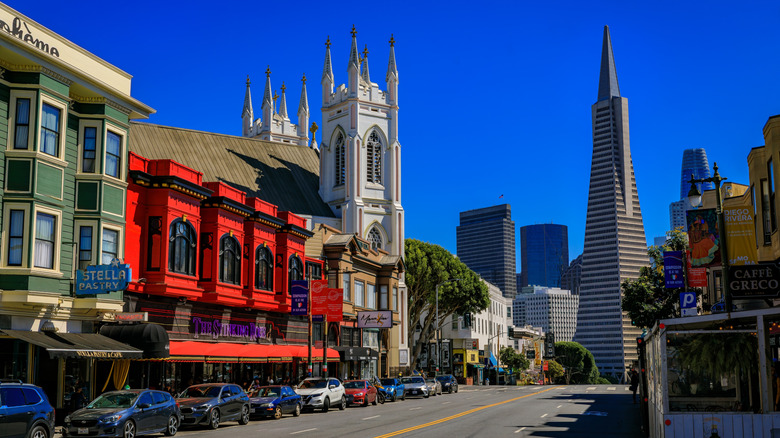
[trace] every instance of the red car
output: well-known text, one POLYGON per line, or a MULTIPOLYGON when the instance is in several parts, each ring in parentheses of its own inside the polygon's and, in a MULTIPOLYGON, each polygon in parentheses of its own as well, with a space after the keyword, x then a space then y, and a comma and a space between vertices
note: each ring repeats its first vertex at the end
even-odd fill
POLYGON ((376 406, 377 402, 377 390, 371 383, 366 380, 349 380, 344 382, 344 386, 348 404, 358 404, 364 406, 368 406, 369 402, 376 406))

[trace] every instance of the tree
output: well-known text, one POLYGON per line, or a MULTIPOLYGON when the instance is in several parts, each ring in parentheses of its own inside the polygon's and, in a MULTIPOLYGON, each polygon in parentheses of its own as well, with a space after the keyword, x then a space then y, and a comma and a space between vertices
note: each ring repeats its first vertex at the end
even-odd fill
POLYGON ((440 324, 448 317, 482 312, 489 307, 490 301, 487 285, 480 277, 445 249, 440 246, 413 239, 406 239, 405 244, 406 268, 405 279, 409 296, 409 317, 407 321, 408 343, 412 346, 410 366, 415 369, 419 356, 425 346, 433 339, 436 332, 436 286, 440 284, 438 306, 440 324), (415 332, 420 329, 418 338, 415 343, 415 332), (447 282, 456 279, 461 280, 447 282))
MULTIPOLYGON (((635 326, 642 328, 650 328, 658 320, 677 316, 677 307, 679 300, 679 293, 684 290, 679 288, 669 289, 665 287, 663 267, 663 251, 685 251, 688 247, 687 234, 679 228, 669 232, 669 238, 663 246, 651 246, 647 252, 652 262, 650 266, 641 267, 638 279, 627 279, 620 285, 623 293, 622 302, 622 310, 626 312, 635 326)), ((696 289, 697 295, 701 294, 700 289, 696 289)))
POLYGON ((546 372, 547 376, 553 381, 556 381, 561 378, 564 374, 564 370, 561 364, 554 360, 548 360, 548 369, 546 372))
POLYGON ((513 347, 503 347, 499 353, 499 358, 502 364, 511 369, 514 374, 527 370, 530 366, 530 362, 524 355, 517 353, 513 347))
POLYGON ((600 375, 592 353, 580 344, 575 342, 558 342, 555 344, 556 360, 563 368, 563 377, 567 385, 572 384, 591 383, 596 381, 600 375))

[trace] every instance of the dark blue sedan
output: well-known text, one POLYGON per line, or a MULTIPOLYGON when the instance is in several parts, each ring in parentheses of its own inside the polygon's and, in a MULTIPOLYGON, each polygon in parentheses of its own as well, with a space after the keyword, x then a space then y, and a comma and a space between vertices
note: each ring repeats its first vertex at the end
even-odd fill
POLYGON ((67 416, 64 421, 63 436, 68 437, 88 436, 95 437, 111 437, 134 438, 139 435, 153 434, 163 432, 169 436, 175 435, 181 422, 181 415, 178 405, 171 395, 162 391, 136 389, 106 392, 84 407, 67 416))
POLYGON ((291 414, 296 417, 300 415, 302 407, 302 398, 290 386, 267 386, 260 387, 251 392, 250 397, 250 417, 271 417, 275 419, 281 419, 284 414, 291 414))

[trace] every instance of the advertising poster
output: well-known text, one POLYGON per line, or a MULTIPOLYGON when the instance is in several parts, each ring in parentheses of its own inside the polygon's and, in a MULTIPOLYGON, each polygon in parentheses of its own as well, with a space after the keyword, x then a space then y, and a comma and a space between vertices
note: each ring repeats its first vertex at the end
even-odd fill
POLYGON ((721 261, 720 246, 720 238, 719 231, 717 227, 717 215, 715 209, 699 209, 687 211, 687 217, 689 244, 691 255, 691 266, 695 268, 700 267, 707 267, 715 265, 720 265, 721 261))
POLYGON ((308 297, 309 289, 307 280, 295 280, 292 282, 291 295, 291 315, 302 315, 304 316, 308 314, 308 297))
MULTIPOLYGON (((752 206, 741 205, 737 206, 723 207, 724 219, 726 231, 727 245, 727 249, 729 261, 729 265, 734 266, 752 265, 757 264, 757 256, 754 219, 753 215, 752 206)), ((750 201, 750 198, 744 197, 743 198, 750 201)))
POLYGON ((326 288, 326 314, 329 322, 340 322, 343 318, 343 289, 339 288, 326 288))
POLYGON ((327 280, 313 280, 310 282, 311 304, 311 311, 312 315, 327 315, 328 288, 328 284, 327 280))
POLYGON ((693 268, 691 265, 691 255, 689 250, 687 253, 687 263, 688 287, 707 287, 707 277, 706 268, 693 268))
POLYGON ((663 257, 664 269, 665 287, 670 289, 675 288, 681 288, 685 287, 683 264, 683 255, 682 251, 663 251, 663 257))

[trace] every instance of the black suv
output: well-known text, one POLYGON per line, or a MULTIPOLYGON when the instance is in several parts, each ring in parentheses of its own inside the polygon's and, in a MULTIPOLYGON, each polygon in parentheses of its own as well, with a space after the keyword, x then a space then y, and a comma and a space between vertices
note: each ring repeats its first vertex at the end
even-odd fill
POLYGON ((442 375, 436 376, 436 380, 438 380, 441 384, 442 392, 453 393, 453 392, 458 393, 458 383, 456 378, 449 374, 445 374, 447 375, 442 375))
POLYGON ((19 381, 0 380, 0 438, 48 438, 53 437, 55 421, 55 411, 41 387, 30 384, 25 384, 19 381))

